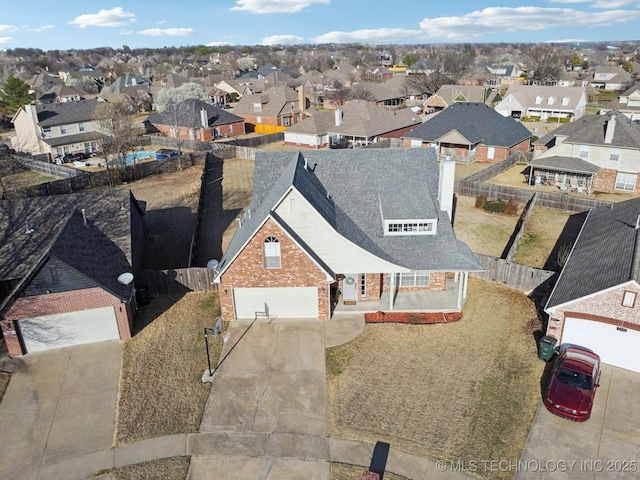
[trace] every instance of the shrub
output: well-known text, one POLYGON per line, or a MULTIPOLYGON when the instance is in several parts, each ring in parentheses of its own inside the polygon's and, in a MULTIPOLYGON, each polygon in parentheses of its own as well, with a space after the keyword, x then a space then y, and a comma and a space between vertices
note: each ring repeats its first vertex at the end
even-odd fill
POLYGON ((562 118, 554 117, 548 117, 547 119, 547 123, 566 123, 570 122, 570 118, 560 117, 562 118))
POLYGON ((475 203, 475 207, 478 208, 484 208, 488 200, 487 196, 485 195, 480 195, 476 197, 475 203))
POLYGON ((503 213, 507 215, 517 215, 518 209, 518 203, 513 199, 509 199, 507 203, 505 204, 504 204, 502 212, 503 213))
POLYGON ((488 201, 483 205, 484 210, 495 213, 502 213, 505 203, 503 200, 497 199, 499 200, 494 200, 488 201))

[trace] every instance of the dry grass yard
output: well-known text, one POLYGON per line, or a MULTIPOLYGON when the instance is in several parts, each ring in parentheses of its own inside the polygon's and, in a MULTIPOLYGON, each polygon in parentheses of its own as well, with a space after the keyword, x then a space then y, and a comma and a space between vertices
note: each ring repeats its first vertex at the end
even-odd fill
MULTIPOLYGON (((357 466, 338 463, 331 463, 331 480, 362 480, 363 473, 367 471, 367 467, 357 466)), ((404 477, 391 473, 385 472, 384 476, 384 480, 410 480, 404 477)))
MULTIPOLYGON (((212 327, 220 311, 216 295, 201 293, 191 293, 179 298, 163 297, 155 299, 147 306, 143 307, 137 321, 144 328, 123 346, 123 351, 116 419, 115 440, 116 445, 164 435, 197 431, 211 385, 201 383, 201 377, 207 365, 203 327, 212 327)), ((216 364, 221 352, 223 342, 220 337, 209 342, 212 367, 216 364)))
POLYGON ((11 375, 10 373, 6 372, 0 372, 0 403, 1 401, 3 396, 6 391, 7 388, 10 381, 11 375))
POLYGON ((490 166, 491 166, 491 163, 483 162, 473 162, 468 164, 456 163, 455 178, 460 179, 465 178, 469 176, 490 166))
POLYGON ((97 479, 112 480, 184 480, 187 476, 190 461, 189 457, 170 457, 128 466, 101 472, 97 479))
POLYGON ((475 461, 507 459, 517 461, 520 457, 540 399, 540 380, 545 366, 537 357, 535 340, 531 331, 540 327, 533 303, 523 293, 495 284, 471 279, 462 319, 454 324, 421 325, 381 324, 367 325, 363 333, 352 342, 327 350, 327 365, 329 409, 329 431, 332 436, 369 442, 386 441, 396 448, 434 459, 475 461))
POLYGON ((551 256, 555 246, 570 216, 570 213, 554 209, 539 207, 534 207, 533 211, 526 223, 522 237, 519 244, 515 260, 518 263, 538 268, 543 268, 547 267, 555 261, 551 256))
POLYGON ((221 232, 222 238, 222 249, 225 251, 237 227, 237 222, 232 220, 241 213, 240 212, 249 207, 252 198, 252 194, 254 170, 254 161, 249 159, 237 158, 226 160, 225 159, 222 184, 223 190, 223 210, 226 220, 220 224, 225 227, 224 232, 221 232))
POLYGON ((467 243, 471 250, 475 253, 497 257, 500 257, 510 238, 516 226, 520 214, 514 216, 492 213, 475 207, 475 197, 463 196, 457 196, 457 201, 454 222, 454 229, 457 238, 467 243))

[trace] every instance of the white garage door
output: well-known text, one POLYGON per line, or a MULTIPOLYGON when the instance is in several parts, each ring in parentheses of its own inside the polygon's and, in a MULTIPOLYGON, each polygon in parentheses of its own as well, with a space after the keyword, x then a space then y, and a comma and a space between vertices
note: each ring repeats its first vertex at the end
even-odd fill
POLYGON ((255 312, 265 312, 265 303, 268 307, 269 315, 273 318, 318 318, 318 308, 317 287, 298 287, 294 288, 237 288, 233 290, 236 319, 255 319, 255 312))
POLYGON ((620 329, 616 326, 600 322, 573 318, 566 318, 562 338, 562 344, 571 344, 583 346, 593 351, 601 357, 602 362, 630 370, 640 372, 640 332, 629 329, 620 329))
POLYGON ((19 321, 19 326, 27 352, 31 352, 53 348, 114 339, 118 339, 119 335, 114 308, 110 305, 109 307, 35 317, 19 321))

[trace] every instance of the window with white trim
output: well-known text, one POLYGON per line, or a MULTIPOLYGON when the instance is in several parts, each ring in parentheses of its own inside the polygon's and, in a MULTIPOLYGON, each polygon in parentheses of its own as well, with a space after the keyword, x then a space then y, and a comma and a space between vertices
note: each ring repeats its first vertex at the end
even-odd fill
POLYGON ((282 118, 283 126, 287 126, 287 127, 291 125, 291 118, 289 117, 284 117, 282 118))
POLYGON ((264 260, 265 268, 270 269, 276 269, 281 268, 281 259, 280 244, 278 239, 272 236, 265 238, 264 245, 264 260))
POLYGON ((394 286, 401 287, 420 287, 429 286, 430 280, 430 271, 415 271, 404 273, 387 275, 387 286, 390 287, 391 285, 391 279, 392 275, 395 275, 394 286))
POLYGON ((562 104, 563 106, 567 106, 569 103, 569 99, 568 97, 564 97, 562 100, 562 104))
POLYGON ((60 133, 63 134, 67 134, 67 125, 60 125, 60 133))
POLYGON ((620 149, 615 147, 612 147, 610 151, 610 160, 613 161, 618 161, 619 159, 620 153, 620 149))
POLYGON ((256 123, 258 124, 262 123, 262 121, 261 116, 257 116, 256 119, 256 123))
POLYGON ((254 103, 253 106, 253 111, 256 112, 260 112, 262 111, 261 104, 259 103, 254 103))
POLYGON ((616 176, 615 184, 614 188, 617 190, 629 191, 631 192, 635 191, 635 187, 637 179, 637 174, 623 173, 618 172, 616 176))
POLYGON ((51 127, 49 126, 46 126, 42 127, 42 132, 43 134, 50 133, 51 131, 51 127))
POLYGON ((635 304, 637 294, 634 292, 629 291, 625 291, 623 295, 622 306, 633 308, 635 304))
POLYGON ((579 157, 582 158, 588 158, 589 152, 589 146, 587 145, 581 145, 580 148, 579 157))
POLYGON ((85 130, 85 123, 83 122, 79 122, 78 124, 78 128, 80 132, 84 132, 85 130))
POLYGON ((417 220, 415 221, 387 221, 386 224, 385 235, 426 235, 433 234, 434 230, 434 220, 417 220))
POLYGON ((542 97, 541 96, 537 96, 535 99, 535 103, 537 104, 541 104, 542 101, 542 97))
POLYGON ((547 101, 548 105, 553 105, 553 104, 555 100, 556 99, 552 96, 550 96, 547 101))
POLYGON ((365 274, 361 274, 360 277, 360 296, 362 297, 366 297, 366 276, 365 274))

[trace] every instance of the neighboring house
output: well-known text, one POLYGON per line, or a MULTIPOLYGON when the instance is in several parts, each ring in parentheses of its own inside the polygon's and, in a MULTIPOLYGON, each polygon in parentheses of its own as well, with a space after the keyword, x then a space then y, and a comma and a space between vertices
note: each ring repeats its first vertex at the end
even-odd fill
POLYGON ((406 68, 404 73, 408 76, 417 74, 428 75, 439 69, 429 59, 425 58, 420 58, 420 59, 406 68))
POLYGON ((449 107, 431 117, 421 125, 403 137, 403 143, 405 147, 435 147, 440 157, 448 156, 457 161, 465 163, 476 161, 500 161, 505 159, 515 152, 527 152, 530 147, 530 139, 532 135, 520 122, 508 117, 504 117, 485 104, 481 103, 456 102, 449 107))
POLYGON ((533 175, 550 182, 554 182, 558 185, 583 189, 587 192, 593 191, 625 193, 640 193, 638 178, 640 171, 640 126, 615 110, 603 115, 586 115, 575 122, 564 124, 534 143, 534 156, 530 164, 533 175))
POLYGON ((110 102, 122 102, 129 106, 130 112, 144 112, 151 111, 153 103, 152 98, 152 83, 150 79, 130 73, 128 73, 123 76, 119 77, 110 85, 105 86, 100 90, 99 97, 110 102))
POLYGON ((353 87, 356 88, 360 88, 369 93, 370 101, 380 106, 395 107, 404 106, 407 94, 405 92, 401 92, 395 89, 389 88, 385 84, 381 84, 369 82, 362 82, 353 87))
POLYGON ((636 121, 640 121, 640 82, 619 95, 616 100, 611 101, 600 110, 600 114, 606 113, 612 110, 616 110, 628 117, 630 119, 636 121))
POLYGON ((150 115, 145 121, 145 128, 148 133, 162 132, 165 137, 178 138, 185 140, 208 142, 220 137, 236 136, 245 134, 244 119, 224 109, 216 107, 196 99, 188 99, 176 104, 169 105, 164 112, 150 115))
POLYGON ((248 131, 267 134, 283 131, 302 120, 307 107, 303 89, 299 88, 298 92, 286 86, 277 86, 266 90, 263 94, 244 95, 234 108, 234 113, 244 119, 248 131))
POLYGON ((484 86, 460 85, 442 85, 435 94, 429 97, 423 104, 423 110, 426 112, 440 111, 450 106, 456 102, 467 102, 484 103, 488 105, 492 105, 502 100, 499 91, 493 88, 484 86))
POLYGON ((90 95, 80 89, 62 84, 63 85, 55 85, 38 97, 36 102, 39 104, 61 103, 68 102, 76 102, 86 98, 95 98, 97 95, 90 95))
POLYGON ((345 148, 372 144, 384 138, 399 138, 421 123, 421 118, 409 109, 390 110, 365 101, 352 100, 344 104, 340 109, 333 111, 316 113, 287 129, 284 134, 284 140, 286 144, 306 146, 312 148, 324 147, 328 145, 339 146, 345 148))
POLYGON ((569 256, 544 308, 549 317, 546 334, 557 339, 559 344, 583 346, 597 353, 605 363, 640 373, 640 278, 638 245, 640 241, 640 199, 635 198, 589 211, 569 256))
POLYGON ((583 116, 585 112, 587 101, 585 89, 581 87, 569 87, 526 85, 512 85, 507 90, 502 101, 495 106, 495 110, 505 117, 519 118, 524 117, 537 117, 544 121, 550 118, 568 118, 572 121, 583 116))
POLYGON ((312 318, 327 320, 331 317, 335 295, 340 290, 340 300, 348 304, 358 304, 363 311, 392 311, 403 296, 430 299, 432 311, 460 311, 465 301, 468 273, 484 269, 466 244, 456 239, 451 223, 455 163, 448 161, 438 163, 434 149, 360 149, 356 150, 316 150, 303 152, 256 152, 252 201, 219 264, 214 282, 218 283, 222 316, 226 320, 254 318, 257 311, 279 318, 312 318))
POLYGON ((0 201, 0 324, 9 354, 14 357, 39 350, 112 339, 127 339, 131 337, 135 307, 133 281, 141 270, 142 249, 144 242, 144 203, 138 202, 130 192, 115 190, 102 190, 97 192, 0 201))
POLYGON ((15 150, 29 153, 33 155, 49 154, 52 160, 61 159, 65 154, 82 152, 89 153, 97 151, 101 142, 105 136, 100 131, 99 123, 94 120, 94 111, 100 101, 97 99, 42 105, 25 105, 18 110, 12 119, 15 129, 15 134, 11 139, 12 145, 15 150))
POLYGON ((613 91, 621 91, 627 89, 634 81, 632 76, 620 66, 603 66, 595 69, 591 83, 592 86, 606 90, 613 91))
POLYGON ((500 65, 488 65, 484 67, 490 76, 486 78, 485 85, 489 86, 512 85, 518 77, 520 73, 516 65, 512 64, 504 64, 500 65))

